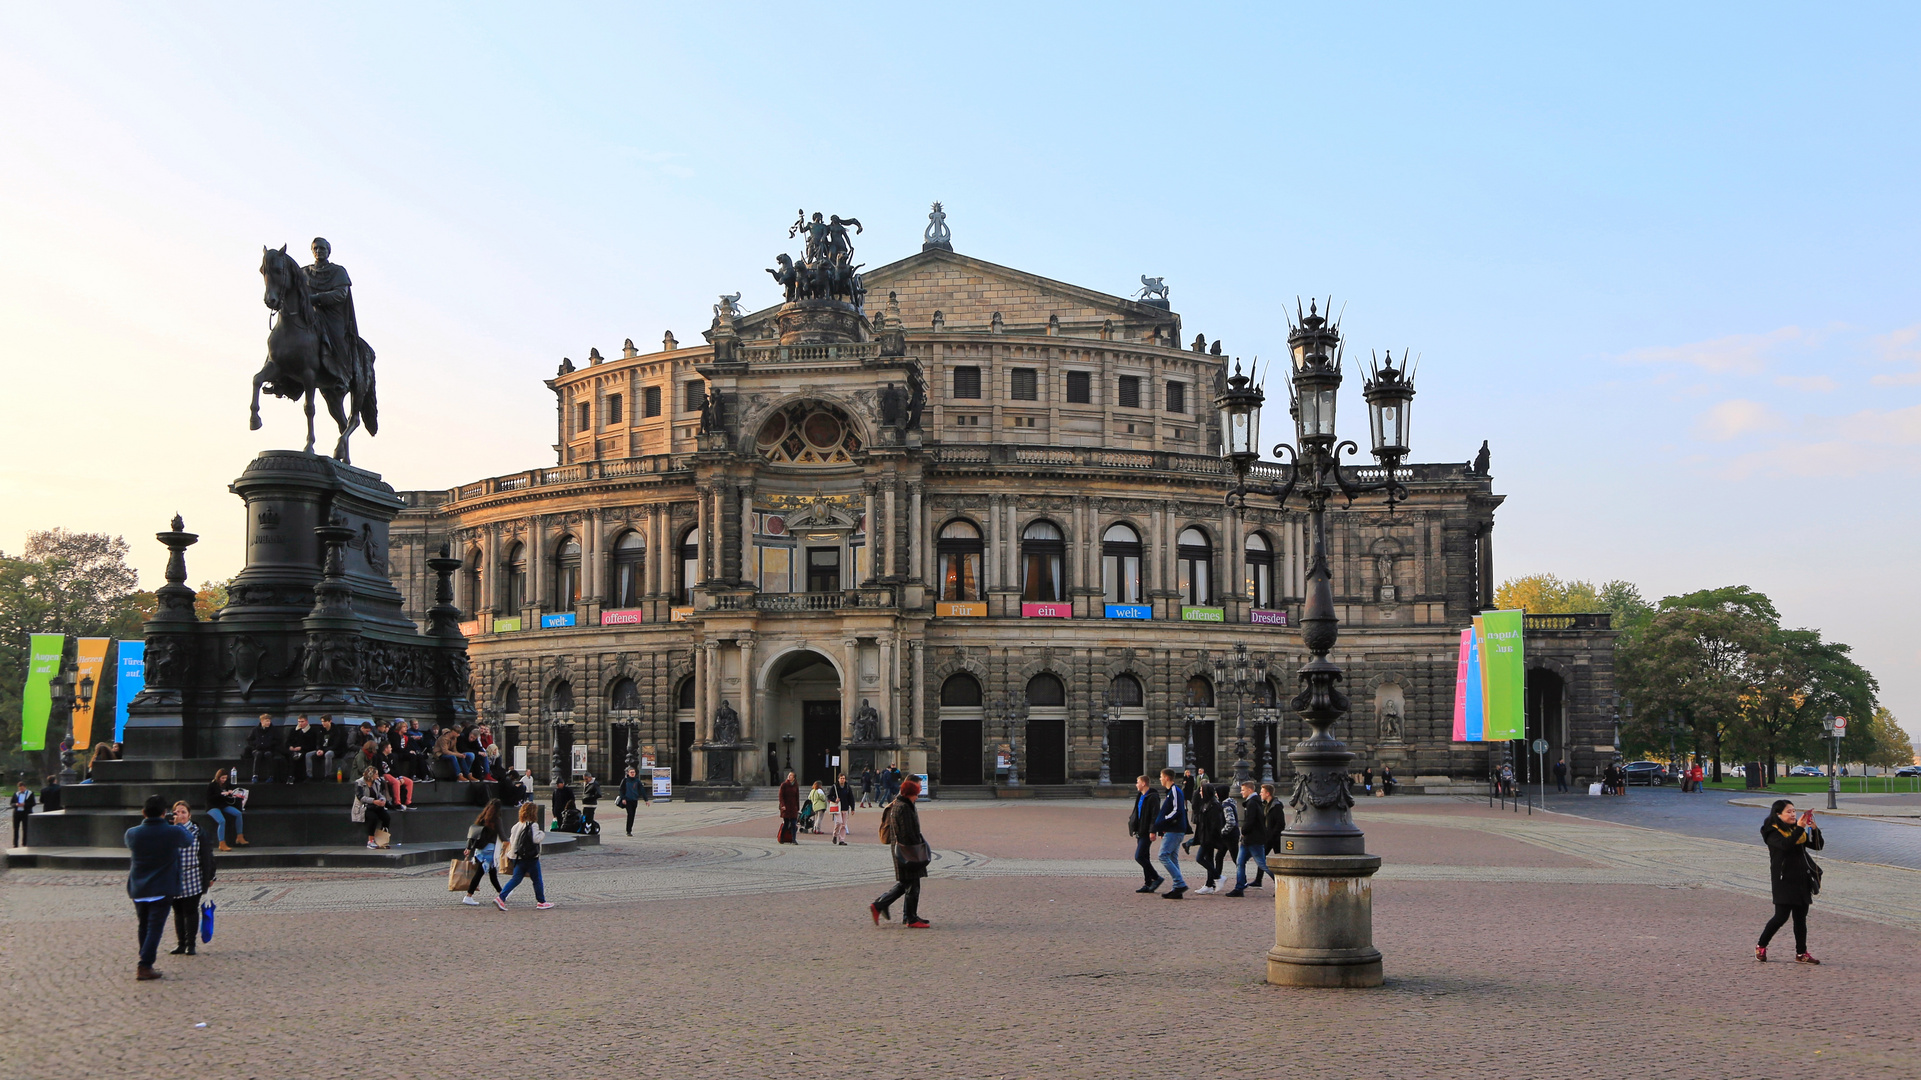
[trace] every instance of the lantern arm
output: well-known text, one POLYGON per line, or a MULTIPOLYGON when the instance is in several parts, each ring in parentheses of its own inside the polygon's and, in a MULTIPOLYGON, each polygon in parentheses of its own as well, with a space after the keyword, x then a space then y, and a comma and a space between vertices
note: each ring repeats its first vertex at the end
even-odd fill
POLYGON ((1347 500, 1347 505, 1351 507, 1359 495, 1385 491, 1390 514, 1398 502, 1407 501, 1411 494, 1395 475, 1396 471, 1395 463, 1387 463, 1384 468, 1385 477, 1382 481, 1369 483, 1350 482, 1347 471, 1339 464, 1342 453, 1359 454, 1358 444, 1351 440, 1345 440, 1335 447, 1332 454, 1333 463, 1331 469, 1336 485, 1347 500))
POLYGON ((1227 493, 1226 505, 1239 509, 1246 509, 1249 494, 1257 494, 1274 498, 1278 504, 1283 505, 1292 493, 1300 477, 1300 470, 1297 453, 1293 447, 1285 443, 1277 443, 1273 449, 1274 457, 1288 459, 1280 466, 1285 469, 1287 478, 1284 484, 1277 487, 1273 485, 1250 486, 1243 481, 1227 493))

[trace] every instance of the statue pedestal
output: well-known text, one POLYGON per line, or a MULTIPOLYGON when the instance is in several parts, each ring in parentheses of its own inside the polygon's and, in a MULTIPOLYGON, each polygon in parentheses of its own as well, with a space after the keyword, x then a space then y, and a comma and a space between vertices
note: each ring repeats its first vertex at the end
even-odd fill
POLYGON ((726 744, 708 743, 698 747, 704 758, 703 780, 708 784, 729 785, 738 783, 741 774, 739 758, 740 753, 755 750, 751 744, 730 743, 726 744))
POLYGON ((866 320, 850 303, 832 299, 807 299, 787 303, 776 314, 780 345, 842 344, 862 341, 866 320))
POLYGON ((1373 855, 1300 855, 1269 853, 1266 860, 1275 888, 1275 945, 1267 954, 1267 983, 1286 986, 1367 988, 1381 986, 1384 980, 1381 954, 1372 945, 1371 878, 1383 861, 1373 855))

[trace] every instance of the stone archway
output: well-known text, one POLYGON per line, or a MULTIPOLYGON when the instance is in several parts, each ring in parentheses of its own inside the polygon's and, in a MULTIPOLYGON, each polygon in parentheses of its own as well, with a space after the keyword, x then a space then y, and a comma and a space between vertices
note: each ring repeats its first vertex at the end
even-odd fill
POLYGON ((800 645, 774 654, 761 668, 752 691, 756 694, 756 737, 760 740, 771 774, 770 783, 780 783, 790 765, 804 790, 814 780, 831 783, 837 769, 846 767, 833 761, 842 755, 842 707, 844 676, 840 666, 829 653, 800 645))

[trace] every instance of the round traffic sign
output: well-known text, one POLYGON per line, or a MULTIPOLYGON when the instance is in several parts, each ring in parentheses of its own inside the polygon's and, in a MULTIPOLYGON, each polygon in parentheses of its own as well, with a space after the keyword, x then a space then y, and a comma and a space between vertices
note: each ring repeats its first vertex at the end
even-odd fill
POLYGON ((1532 744, 1531 748, 1534 753, 1539 754, 1545 754, 1550 746, 1546 740, 1537 738, 1532 744))

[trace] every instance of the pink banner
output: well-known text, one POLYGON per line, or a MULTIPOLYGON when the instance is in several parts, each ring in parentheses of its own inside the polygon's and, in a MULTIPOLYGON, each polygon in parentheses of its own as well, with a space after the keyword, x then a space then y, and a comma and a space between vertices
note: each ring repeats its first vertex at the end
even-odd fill
POLYGON ((1254 624, 1287 626, 1287 611, 1281 610, 1250 609, 1249 614, 1249 622, 1254 624))
POLYGON ((644 621, 644 609, 617 609, 602 611, 600 619, 600 625, 628 625, 639 624, 644 621))
POLYGON ((1470 658, 1473 632, 1471 628, 1461 631, 1453 712, 1453 742, 1467 742, 1466 713, 1470 658))
POLYGON ((1068 602, 1036 602, 1022 604, 1021 612, 1023 618, 1072 618, 1072 604, 1068 602))

